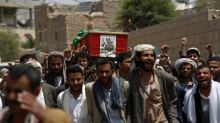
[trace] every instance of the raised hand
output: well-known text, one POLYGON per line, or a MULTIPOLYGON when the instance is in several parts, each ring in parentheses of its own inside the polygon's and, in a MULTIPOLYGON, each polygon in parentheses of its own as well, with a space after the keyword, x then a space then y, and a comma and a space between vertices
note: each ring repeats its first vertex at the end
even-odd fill
POLYGON ((207 45, 206 46, 206 50, 210 53, 214 52, 213 51, 212 48, 212 46, 213 45, 209 44, 207 45))
POLYGON ((165 44, 166 45, 162 45, 161 48, 161 52, 163 53, 167 53, 170 48, 170 46, 169 46, 165 44))
POLYGON ((34 114, 39 120, 43 120, 44 118, 44 114, 46 109, 44 108, 43 107, 36 99, 36 97, 32 94, 26 91, 24 91, 18 94, 18 98, 17 99, 20 104, 20 106, 21 108, 30 112, 34 114))
POLYGON ((181 40, 181 45, 186 45, 187 43, 187 38, 186 37, 182 37, 181 40))

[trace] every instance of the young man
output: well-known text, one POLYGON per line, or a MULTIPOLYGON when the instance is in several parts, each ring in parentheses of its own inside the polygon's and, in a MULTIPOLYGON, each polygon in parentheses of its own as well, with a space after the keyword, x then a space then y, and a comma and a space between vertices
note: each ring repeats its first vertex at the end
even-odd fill
POLYGON ((207 63, 209 67, 210 68, 213 75, 213 80, 219 82, 220 82, 220 57, 218 56, 212 56, 214 57, 210 57, 207 61, 207 63))
POLYGON ((131 53, 129 52, 123 52, 121 53, 117 56, 117 60, 119 69, 118 73, 119 71, 118 75, 119 77, 125 79, 123 80, 127 80, 130 72, 131 62, 131 53))
POLYGON ((178 85, 176 86, 177 98, 177 105, 178 117, 181 123, 185 123, 187 121, 183 121, 187 118, 184 117, 186 117, 183 111, 182 110, 184 98, 186 92, 194 86, 196 82, 195 79, 195 72, 197 68, 197 64, 192 60, 188 58, 180 58, 182 59, 178 59, 175 64, 175 67, 178 74, 178 77, 177 77, 179 81, 178 85))
POLYGON ((185 55, 185 50, 187 42, 187 38, 185 37, 184 36, 181 40, 181 48, 182 46, 180 53, 180 58, 186 57, 195 61, 197 64, 199 66, 204 64, 204 60, 203 62, 200 58, 200 52, 198 48, 194 47, 188 48, 186 52, 186 53, 185 55))
POLYGON ((48 73, 44 76, 44 80, 47 81, 45 82, 55 87, 58 87, 65 84, 66 75, 65 74, 65 66, 64 57, 62 53, 58 52, 51 52, 49 56, 48 57, 48 73))
POLYGON ((90 62, 90 57, 88 53, 84 51, 77 53, 75 57, 76 64, 80 65, 84 70, 85 74, 84 72, 85 76, 85 80, 86 84, 87 82, 91 82, 97 80, 97 76, 95 72, 95 67, 90 67, 89 65, 91 61, 90 62))
POLYGON ((207 66, 204 65, 199 67, 198 68, 196 72, 196 79, 198 83, 199 84, 195 86, 190 90, 186 93, 184 101, 184 105, 183 110, 185 113, 187 117, 187 122, 190 123, 219 123, 220 119, 218 111, 219 113, 220 111, 220 84, 212 80, 212 77, 210 68, 207 66))
POLYGON ((16 65, 11 68, 9 74, 9 81, 8 81, 6 97, 7 103, 7 107, 4 108, 0 115, 0 122, 3 123, 41 123, 39 122, 46 123, 57 123, 61 122, 66 123, 70 123, 70 120, 68 116, 63 112, 59 110, 55 109, 48 109, 44 107, 37 101, 36 96, 37 96, 39 92, 39 88, 41 81, 40 77, 40 73, 37 69, 30 65, 26 64, 22 64, 20 65, 16 65), (56 118, 56 120, 53 120, 53 117, 57 117, 56 118), (51 116, 52 114, 53 116, 52 118, 51 116))
MULTIPOLYGON (((88 110, 88 114, 87 118, 89 123, 125 123, 126 121, 125 114, 125 110, 124 110, 126 105, 123 104, 123 95, 127 95, 125 94, 121 94, 121 89, 125 86, 121 87, 119 86, 119 82, 117 78, 112 77, 114 70, 114 66, 113 62, 108 59, 104 58, 98 60, 96 65, 98 78, 95 82, 89 83, 86 86, 87 104, 88 110)), ((125 90, 129 89, 127 88, 128 89, 123 89, 125 90)))
POLYGON ((175 123, 179 122, 177 119, 177 113, 175 104, 176 100, 176 97, 174 85, 176 81, 174 77, 165 72, 161 71, 154 70, 154 63, 156 59, 156 55, 154 46, 147 44, 141 44, 143 45, 138 45, 134 47, 134 51, 132 57, 133 59, 132 64, 131 73, 129 77, 130 90, 128 103, 130 116, 132 123, 156 123, 160 122, 165 123, 175 123))
POLYGON ((85 123, 86 121, 87 111, 87 107, 85 91, 84 82, 84 73, 81 67, 77 65, 72 65, 74 66, 69 66, 66 73, 67 73, 67 83, 69 86, 69 88, 58 95, 57 104, 58 102, 58 108, 63 109, 64 111, 69 113, 72 117, 72 119, 73 123, 85 123))
POLYGON ((195 79, 194 75, 197 68, 197 64, 192 60, 188 58, 180 58, 182 59, 178 59, 175 64, 175 68, 178 74, 179 85, 185 89, 183 90, 188 90, 192 88, 193 84, 195 83, 195 79))

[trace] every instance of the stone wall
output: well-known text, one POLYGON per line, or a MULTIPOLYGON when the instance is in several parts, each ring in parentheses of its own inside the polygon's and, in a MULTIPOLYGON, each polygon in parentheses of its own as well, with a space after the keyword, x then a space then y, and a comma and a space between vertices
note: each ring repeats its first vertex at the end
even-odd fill
POLYGON ((206 45, 210 43, 213 45, 213 49, 215 53, 220 54, 220 47, 219 49, 220 43, 220 19, 214 18, 212 17, 213 11, 208 11, 210 12, 205 12, 188 16, 179 18, 175 20, 170 21, 153 26, 138 30, 129 34, 129 39, 128 37, 130 47, 133 47, 138 44, 148 43, 153 45, 157 47, 159 49, 162 44, 167 44, 171 46, 169 53, 170 57, 171 55, 171 60, 175 60, 180 57, 179 56, 180 43, 180 39, 185 36, 189 39, 188 40, 187 48, 192 47, 197 47, 201 52, 201 56, 205 59, 207 56, 207 52, 205 48, 206 45))

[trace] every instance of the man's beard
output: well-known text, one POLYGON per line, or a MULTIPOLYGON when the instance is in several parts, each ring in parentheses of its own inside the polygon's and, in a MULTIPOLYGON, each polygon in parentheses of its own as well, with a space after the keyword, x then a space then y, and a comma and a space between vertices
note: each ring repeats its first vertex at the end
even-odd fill
POLYGON ((153 71, 153 67, 154 63, 153 61, 151 62, 140 62, 140 67, 146 72, 153 71))

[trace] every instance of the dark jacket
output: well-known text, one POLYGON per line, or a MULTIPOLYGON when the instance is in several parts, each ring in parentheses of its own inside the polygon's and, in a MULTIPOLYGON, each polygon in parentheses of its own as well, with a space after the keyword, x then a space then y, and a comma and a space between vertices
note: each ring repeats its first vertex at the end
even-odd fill
POLYGON ((56 88, 46 83, 42 83, 42 87, 41 85, 43 93, 45 101, 46 106, 49 107, 57 107, 56 97, 57 99, 56 92, 56 88))
MULTIPOLYGON (((46 83, 51 85, 55 87, 55 78, 58 77, 54 75, 56 74, 54 74, 50 72, 51 73, 48 73, 44 76, 44 80, 46 83)), ((63 85, 65 83, 64 78, 62 75, 62 80, 61 85, 63 85)))
POLYGON ((184 97, 186 93, 186 91, 182 86, 178 85, 179 86, 176 86, 177 102, 177 106, 178 118, 180 122, 181 123, 186 123, 187 122, 185 113, 182 111, 184 99, 184 97))
MULTIPOLYGON (((169 123, 179 123, 178 119, 177 118, 176 101, 175 87, 175 83, 177 80, 172 76, 165 72, 156 70, 153 72, 157 75, 160 86, 160 88, 162 96, 163 106, 164 112, 169 123)), ((133 70, 135 71, 132 71, 129 77, 130 90, 129 94, 128 109, 131 120, 131 123, 144 123, 144 100, 141 95, 138 89, 140 85, 139 74, 141 73, 137 70, 133 70)))

